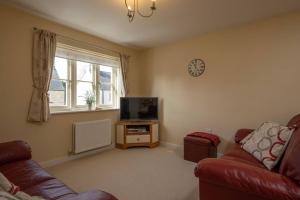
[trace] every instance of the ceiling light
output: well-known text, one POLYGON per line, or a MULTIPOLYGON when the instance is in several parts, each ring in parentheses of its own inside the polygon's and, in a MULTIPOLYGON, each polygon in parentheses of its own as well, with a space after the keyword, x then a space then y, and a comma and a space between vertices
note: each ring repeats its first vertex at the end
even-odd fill
POLYGON ((128 0, 125 0, 125 4, 128 11, 127 17, 128 15, 129 22, 132 22, 135 16, 136 12, 141 16, 146 18, 151 17, 156 9, 156 0, 150 0, 152 1, 152 5, 150 7, 150 12, 149 14, 145 14, 141 13, 141 11, 139 9, 139 0, 133 0, 133 5, 129 5, 128 2, 128 0))

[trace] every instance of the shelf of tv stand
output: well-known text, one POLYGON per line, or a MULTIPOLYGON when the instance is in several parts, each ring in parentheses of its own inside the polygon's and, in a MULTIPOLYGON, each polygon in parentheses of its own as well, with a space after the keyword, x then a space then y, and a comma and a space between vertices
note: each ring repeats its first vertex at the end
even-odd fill
POLYGON ((127 135, 149 135, 152 133, 148 132, 127 132, 127 135))
POLYGON ((143 124, 141 125, 146 124, 158 124, 159 121, 157 120, 147 120, 149 121, 145 120, 138 120, 134 121, 130 120, 126 121, 128 120, 121 120, 123 121, 119 121, 118 124, 129 125, 139 125, 143 124))
POLYGON ((126 149, 130 147, 141 146, 149 147, 152 148, 158 146, 159 144, 158 125, 159 125, 158 121, 120 121, 117 123, 116 140, 116 146, 117 148, 126 149), (133 128, 139 129, 143 129, 147 130, 146 132, 140 131, 128 131, 128 129, 135 129, 133 128))

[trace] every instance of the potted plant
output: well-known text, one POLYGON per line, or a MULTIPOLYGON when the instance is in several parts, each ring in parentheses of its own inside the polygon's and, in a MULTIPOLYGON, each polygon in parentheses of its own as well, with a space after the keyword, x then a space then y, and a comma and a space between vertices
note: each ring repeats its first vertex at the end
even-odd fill
POLYGON ((90 91, 86 92, 85 97, 86 104, 88 105, 88 109, 90 110, 94 110, 95 109, 94 104, 95 106, 96 99, 95 94, 94 96, 93 92, 88 92, 90 91))

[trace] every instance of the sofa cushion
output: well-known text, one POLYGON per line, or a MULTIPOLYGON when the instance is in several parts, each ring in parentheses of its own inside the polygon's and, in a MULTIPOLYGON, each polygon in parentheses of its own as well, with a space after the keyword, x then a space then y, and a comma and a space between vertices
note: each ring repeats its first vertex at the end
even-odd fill
POLYGON ((86 192, 75 195, 77 196, 66 198, 59 198, 59 200, 117 200, 117 198, 110 194, 106 192, 98 190, 94 190, 92 191, 86 192))
POLYGON ((297 128, 298 127, 299 129, 300 125, 300 114, 295 116, 288 122, 287 126, 290 127, 296 127, 297 128))
MULTIPOLYGON (((31 157, 31 151, 29 146, 25 142, 19 141, 13 141, 15 142, 0 143, 0 172, 12 183, 16 185, 20 186, 20 189, 30 195, 34 196, 40 196, 46 199, 51 200, 71 200, 75 199, 82 200, 117 200, 116 198, 108 193, 100 191, 88 192, 82 194, 78 194, 72 190, 63 183, 53 177, 49 174, 35 162, 33 160, 29 160, 31 157)), ((34 197, 30 199, 27 198, 26 200, 36 200, 38 197, 34 197)), ((21 194, 23 192, 17 192, 17 195, 21 194)))
POLYGON ((226 152, 222 159, 231 160, 241 162, 245 164, 248 164, 257 167, 265 169, 265 166, 259 161, 250 154, 241 148, 239 144, 234 144, 230 149, 230 150, 226 152))
POLYGON ((235 143, 239 143, 246 137, 255 130, 251 129, 240 129, 236 132, 235 137, 235 143))
POLYGON ((15 161, 31 159, 31 149, 30 147, 26 142, 22 141, 11 141, 13 142, 0 143, 0 165, 7 164, 11 162, 15 162, 15 161))
POLYGON ((300 129, 298 128, 294 133, 287 148, 282 160, 281 163, 279 170, 279 173, 288 177, 289 177, 294 180, 300 185, 300 138, 300 129))
POLYGON ((294 130, 288 127, 282 126, 280 124, 272 122, 265 122, 257 129, 253 132, 251 137, 243 144, 242 143, 242 148, 251 154, 265 165, 269 170, 273 169, 276 164, 278 163, 286 148, 294 130))
POLYGON ((47 180, 42 182, 37 185, 32 185, 34 186, 25 189, 24 192, 33 196, 41 196, 46 199, 58 199, 75 197, 76 195, 74 192, 60 181, 56 179, 50 179, 52 180, 47 180))
POLYGON ((6 178, 16 185, 20 187, 21 190, 23 190, 34 185, 36 185, 42 182, 47 180, 54 179, 54 177, 53 177, 40 167, 37 163, 32 160, 25 160, 21 161, 15 162, 0 166, 0 172, 2 172, 6 178))
MULTIPOLYGON (((261 198, 258 199, 279 200, 300 200, 300 188, 297 184, 281 174, 272 172, 266 169, 263 169, 243 163, 241 162, 223 159, 212 159, 208 158, 200 161, 195 169, 195 175, 199 178, 200 182, 204 182, 209 183, 213 185, 218 186, 225 188, 229 190, 235 190, 243 192, 246 195, 251 194, 261 198)), ((235 199, 244 199, 243 197, 235 196, 234 200, 235 199)), ((230 199, 225 196, 219 199, 230 199)), ((216 190, 212 192, 218 192, 217 188, 216 190)))

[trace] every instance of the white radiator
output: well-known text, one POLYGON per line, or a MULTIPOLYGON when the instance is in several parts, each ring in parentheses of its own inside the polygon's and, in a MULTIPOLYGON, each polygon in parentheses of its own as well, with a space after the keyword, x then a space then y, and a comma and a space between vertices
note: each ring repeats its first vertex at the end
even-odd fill
POLYGON ((73 126, 73 149, 72 153, 76 154, 91 150, 97 149, 106 146, 110 145, 112 143, 111 138, 111 120, 107 119, 105 120, 101 120, 84 122, 74 123, 73 126))

